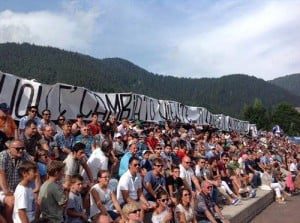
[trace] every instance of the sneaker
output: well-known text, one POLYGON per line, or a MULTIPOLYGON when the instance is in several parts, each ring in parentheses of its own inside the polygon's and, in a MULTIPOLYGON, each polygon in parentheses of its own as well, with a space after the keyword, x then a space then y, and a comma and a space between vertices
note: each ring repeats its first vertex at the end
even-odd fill
POLYGON ((254 189, 252 189, 249 194, 249 198, 254 198, 256 195, 256 190, 254 189))
POLYGON ((240 203, 240 199, 237 198, 232 201, 232 205, 236 206, 237 205, 240 203))

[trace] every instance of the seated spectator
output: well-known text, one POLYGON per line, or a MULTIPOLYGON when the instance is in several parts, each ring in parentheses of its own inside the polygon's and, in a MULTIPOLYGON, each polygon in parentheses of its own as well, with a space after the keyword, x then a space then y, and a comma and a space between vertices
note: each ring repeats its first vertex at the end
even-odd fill
POLYGON ((140 206, 134 202, 133 203, 129 203, 124 206, 122 210, 125 216, 125 219, 128 219, 123 222, 127 223, 141 223, 143 222, 144 214, 142 209, 138 207, 140 206))
POLYGON ((64 212, 64 206, 66 205, 68 198, 67 194, 62 186, 59 182, 63 179, 64 174, 64 170, 65 164, 60 161, 53 160, 49 163, 48 168, 48 178, 41 187, 38 198, 39 207, 41 212, 41 217, 45 218, 53 223, 59 223, 64 222, 63 214, 64 212))
POLYGON ((279 182, 273 178, 272 167, 269 165, 265 167, 265 170, 263 174, 262 175, 262 189, 269 190, 273 189, 275 191, 276 197, 276 202, 280 204, 285 204, 283 193, 284 193, 284 185, 279 182))
MULTIPOLYGON (((0 185, 3 192, 5 196, 9 199, 11 195, 12 197, 15 190, 21 179, 19 175, 18 170, 20 166, 24 161, 28 161, 32 160, 31 158, 25 150, 23 141, 17 140, 13 140, 8 143, 8 149, 0 152, 0 185)), ((8 222, 12 222, 11 218, 13 210, 13 206, 7 205, 5 208, 6 217, 5 217, 8 222)), ((36 187, 34 191, 38 191, 40 184, 39 178, 37 178, 35 183, 36 187)))
POLYGON ((47 176, 47 166, 49 162, 48 156, 48 152, 46 150, 40 149, 42 150, 38 150, 36 154, 35 160, 34 160, 37 164, 38 173, 40 177, 42 183, 46 180, 47 176))
POLYGON ((92 146, 94 143, 94 138, 91 134, 89 127, 85 126, 84 126, 80 128, 80 134, 76 136, 75 141, 75 143, 77 143, 79 142, 84 144, 85 146, 85 154, 87 158, 89 158, 92 152, 92 146))
POLYGON ((202 191, 201 190, 198 178, 196 177, 192 168, 191 167, 191 158, 187 156, 186 156, 182 158, 182 162, 179 166, 180 168, 180 176, 183 180, 185 185, 185 187, 190 188, 188 189, 192 190, 192 182, 193 182, 195 186, 198 191, 202 191))
POLYGON ((63 128, 65 120, 66 120, 64 116, 62 115, 60 115, 57 120, 56 131, 57 134, 61 134, 63 132, 63 128))
POLYGON ((40 128, 41 124, 41 120, 40 119, 37 115, 38 115, 38 107, 35 105, 31 105, 33 106, 28 106, 27 111, 27 115, 21 118, 19 122, 19 136, 22 140, 25 130, 26 124, 29 120, 33 120, 38 128, 40 128))
POLYGON ((163 162, 161 159, 157 158, 153 161, 153 169, 147 173, 143 180, 144 186, 144 192, 145 196, 148 201, 155 201, 157 196, 157 193, 161 191, 166 191, 166 183, 165 178, 163 175, 163 162))
POLYGON ((171 197, 172 202, 176 205, 178 202, 177 198, 179 194, 179 191, 184 188, 184 183, 182 179, 180 177, 180 170, 179 166, 173 165, 172 164, 171 171, 171 175, 166 178, 166 186, 167 190, 171 197))
MULTIPOLYGON (((145 173, 147 172, 152 170, 152 164, 149 159, 149 156, 151 152, 148 150, 144 150, 142 153, 143 158, 140 163, 141 167, 141 170, 144 171, 145 171, 145 173)), ((145 175, 147 174, 145 174, 143 174, 145 175)))
POLYGON ((157 206, 154 211, 151 218, 152 222, 153 223, 159 223, 163 222, 165 223, 169 223, 171 222, 173 218, 173 214, 171 209, 168 206, 169 199, 168 197, 168 193, 164 191, 162 191, 158 193, 156 199, 157 206))
POLYGON ((19 171, 20 176, 21 180, 16 189, 14 193, 14 196, 16 201, 14 207, 13 214, 12 218, 14 223, 33 222, 36 220, 35 206, 35 202, 36 203, 34 194, 32 188, 30 187, 30 183, 33 183, 36 177, 37 172, 37 168, 36 164, 31 161, 24 161, 20 166, 18 171, 19 171))
POLYGON ((175 209, 175 222, 178 223, 184 222, 187 223, 197 223, 196 218, 196 216, 192 204, 191 206, 192 200, 192 195, 191 191, 187 188, 184 188, 179 191, 179 195, 178 199, 179 203, 177 205, 175 209))
POLYGON ((91 134, 94 136, 100 133, 101 133, 101 125, 99 123, 98 119, 99 113, 95 112, 93 114, 92 112, 91 122, 87 125, 90 130, 91 130, 91 134))
POLYGON ((201 223, 216 222, 217 222, 229 223, 229 221, 224 217, 219 208, 213 201, 210 196, 211 192, 213 186, 207 181, 203 181, 202 183, 201 192, 197 195, 197 199, 195 207, 195 210, 197 214, 197 221, 201 223))
POLYGON ((81 134, 80 133, 81 127, 82 129, 85 125, 85 123, 83 119, 83 115, 81 114, 77 114, 75 123, 73 123, 72 128, 72 135, 75 137, 81 134))
POLYGON ((42 148, 47 151, 48 154, 51 159, 58 159, 59 157, 59 152, 58 148, 57 143, 54 139, 54 131, 52 127, 53 126, 47 125, 43 128, 42 139, 42 148))
POLYGON ((23 134, 23 137, 20 137, 21 140, 23 140, 26 152, 33 158, 35 157, 37 149, 39 149, 43 148, 46 143, 42 138, 40 134, 38 133, 37 126, 36 122, 33 120, 29 120, 26 122, 25 129, 25 130, 23 134))
POLYGON ((48 109, 44 109, 42 112, 42 119, 40 120, 41 124, 38 129, 39 133, 42 134, 45 127, 47 126, 51 126, 55 134, 56 132, 56 125, 51 120, 51 111, 48 109))
MULTIPOLYGON (((102 142, 102 146, 101 147, 97 144, 99 143, 94 144, 95 148, 94 148, 92 153, 90 157, 88 158, 87 163, 92 173, 93 179, 96 183, 98 178, 97 175, 100 169, 101 170, 108 170, 109 154, 111 147, 111 143, 107 140, 106 140, 102 142)), ((87 175, 85 170, 82 171, 82 177, 83 175, 84 179, 87 179, 87 175)))
POLYGON ((142 192, 142 180, 139 174, 139 159, 133 156, 129 160, 129 167, 127 171, 121 176, 117 189, 117 198, 120 205, 122 206, 127 203, 139 202, 141 207, 144 209, 152 208, 150 204, 147 200, 142 192))
POLYGON ((83 203, 82 199, 81 194, 80 194, 83 188, 83 180, 82 176, 78 175, 74 175, 70 180, 70 191, 68 196, 68 200, 66 208, 66 213, 67 223, 75 223, 73 222, 80 223, 84 223, 88 221, 88 218, 83 208, 83 203))
POLYGON ((18 134, 17 129, 17 127, 13 119, 10 114, 10 110, 6 103, 1 103, 0 106, 0 131, 1 131, 5 134, 8 139, 11 138, 17 138, 18 134))
POLYGON ((121 157, 123 156, 125 152, 124 143, 122 140, 122 135, 120 133, 116 133, 114 136, 113 145, 113 150, 117 157, 121 157))
POLYGON ((85 145, 84 144, 79 142, 80 143, 76 143, 72 149, 72 151, 63 162, 65 163, 65 180, 67 184, 73 175, 79 174, 80 168, 81 167, 86 171, 89 181, 90 185, 92 185, 94 181, 93 180, 93 176, 91 171, 87 163, 84 151, 85 147, 85 145))
POLYGON ((100 170, 98 173, 98 183, 94 185, 91 189, 90 194, 90 218, 95 222, 99 215, 109 215, 113 221, 119 220, 119 217, 123 214, 119 203, 114 192, 110 190, 109 186, 108 188, 110 178, 109 173, 107 170, 100 170), (118 212, 118 213, 114 211, 114 207, 118 212))
POLYGON ((72 126, 72 122, 70 121, 65 121, 63 125, 63 132, 61 133, 57 133, 54 137, 55 140, 59 151, 59 160, 64 160, 71 151, 74 143, 74 137, 72 134, 71 130, 72 126))
POLYGON ((120 161, 119 171, 118 174, 120 178, 128 169, 128 161, 129 161, 131 157, 135 156, 135 155, 137 152, 137 147, 136 142, 135 140, 131 140, 128 145, 129 151, 123 155, 123 156, 120 161))

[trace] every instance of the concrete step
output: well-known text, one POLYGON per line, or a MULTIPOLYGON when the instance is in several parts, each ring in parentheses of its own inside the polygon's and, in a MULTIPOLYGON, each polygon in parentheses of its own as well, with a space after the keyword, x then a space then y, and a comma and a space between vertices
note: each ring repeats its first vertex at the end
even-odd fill
POLYGON ((257 189, 255 198, 252 198, 242 199, 241 203, 235 206, 232 205, 228 206, 224 206, 223 210, 222 211, 223 215, 229 220, 230 220, 230 223, 247 223, 249 222, 257 215, 274 201, 274 192, 272 191, 267 191, 259 189, 257 189))

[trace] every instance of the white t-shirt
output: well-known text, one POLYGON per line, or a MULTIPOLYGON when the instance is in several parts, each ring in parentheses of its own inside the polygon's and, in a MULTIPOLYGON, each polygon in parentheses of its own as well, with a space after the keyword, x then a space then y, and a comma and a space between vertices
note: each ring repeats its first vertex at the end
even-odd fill
MULTIPOLYGON (((101 188, 99 184, 95 184, 92 188, 91 190, 93 190, 94 189, 98 194, 103 205, 105 206, 106 210, 112 210, 113 204, 111 197, 111 195, 112 191, 108 188, 105 190, 101 188)), ((92 217, 101 212, 98 208, 98 207, 94 199, 93 198, 92 194, 90 194, 90 217, 92 217)))
POLYGON ((129 197, 130 197, 135 200, 138 200, 138 196, 137 191, 138 189, 142 189, 142 182, 141 178, 139 174, 138 173, 134 179, 129 170, 128 170, 121 176, 117 189, 117 198, 119 203, 122 204, 124 203, 124 200, 122 195, 121 190, 127 190, 129 193, 129 197))
POLYGON ((179 165, 180 169, 180 176, 182 179, 186 181, 190 188, 191 190, 192 186, 192 177, 194 176, 194 172, 193 172, 192 168, 186 169, 182 166, 182 164, 179 165))
MULTIPOLYGON (((95 180, 97 180, 97 175, 99 170, 108 170, 108 159, 101 150, 100 148, 96 148, 92 153, 88 160, 87 159, 87 164, 89 167, 92 173, 94 181, 95 180)), ((82 177, 83 175, 84 179, 87 179, 87 175, 85 170, 82 171, 82 177)))
POLYGON ((175 221, 177 223, 179 223, 179 218, 178 220, 177 215, 176 213, 181 212, 179 213, 184 213, 187 223, 192 223, 194 218, 194 211, 191 205, 189 208, 190 209, 186 209, 181 205, 183 204, 178 204, 175 209, 175 221))
POLYGON ((26 213, 28 218, 30 222, 34 220, 35 218, 35 203, 34 194, 32 188, 28 187, 24 187, 23 185, 19 184, 18 185, 14 193, 15 203, 13 211, 13 222, 16 223, 22 223, 21 219, 19 217, 18 210, 21 209, 26 209, 26 213))
POLYGON ((169 213, 169 209, 167 208, 159 214, 156 214, 154 211, 151 219, 152 221, 152 223, 162 223, 165 218, 169 213))

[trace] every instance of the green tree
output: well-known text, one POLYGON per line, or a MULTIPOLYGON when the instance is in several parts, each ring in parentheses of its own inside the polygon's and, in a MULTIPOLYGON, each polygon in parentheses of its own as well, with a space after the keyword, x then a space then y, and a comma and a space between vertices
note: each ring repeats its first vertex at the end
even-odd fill
POLYGON ((269 118, 267 110, 263 105, 262 101, 256 98, 253 103, 253 105, 245 105, 243 111, 243 113, 244 119, 248 120, 251 124, 252 123, 256 124, 257 128, 260 129, 269 129, 270 125, 269 124, 269 118))
POLYGON ((284 131, 287 134, 291 136, 299 136, 300 134, 300 113, 291 105, 287 103, 280 103, 274 110, 272 117, 272 122, 274 125, 276 124, 280 126, 284 131))

